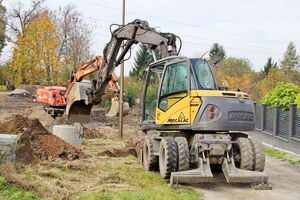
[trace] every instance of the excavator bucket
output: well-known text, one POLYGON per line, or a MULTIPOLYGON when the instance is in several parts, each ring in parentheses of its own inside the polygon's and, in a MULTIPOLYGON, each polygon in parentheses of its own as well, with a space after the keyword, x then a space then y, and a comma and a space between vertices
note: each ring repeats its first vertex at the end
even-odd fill
POLYGON ((200 165, 197 169, 191 170, 186 171, 174 172, 171 173, 170 182, 171 186, 173 185, 177 185, 183 183, 187 184, 191 184, 207 182, 212 182, 213 180, 213 175, 211 171, 210 164, 208 158, 204 163, 202 159, 198 159, 200 160, 200 165))
POLYGON ((230 160, 229 158, 225 158, 222 166, 222 170, 227 182, 234 183, 234 182, 245 183, 268 183, 268 174, 264 173, 266 172, 261 172, 245 170, 236 168, 232 157, 230 160))
MULTIPOLYGON (((86 94, 86 89, 91 87, 89 83, 79 82, 74 82, 72 83, 71 83, 67 100, 66 110, 66 114, 68 119, 68 123, 69 122, 75 123, 73 122, 85 123, 89 122, 91 110, 93 105, 88 103, 88 97, 86 94)), ((109 111, 106 115, 108 117, 114 117, 118 116, 119 112, 119 102, 118 98, 114 97, 116 98, 112 98, 111 107, 109 111)), ((123 115, 127 115, 129 112, 129 105, 126 101, 123 104, 123 115)))
MULTIPOLYGON (((114 117, 118 116, 119 112, 119 99, 117 98, 112 98, 111 103, 111 107, 109 111, 106 115, 108 117, 114 117)), ((124 102, 123 105, 123 114, 124 116, 128 114, 129 112, 129 106, 128 102, 124 102)))
POLYGON ((72 82, 70 86, 69 92, 66 104, 66 115, 69 123, 70 122, 75 122, 84 123, 89 122, 91 110, 93 105, 88 103, 88 97, 86 94, 86 89, 91 87, 89 83, 79 82, 72 82))

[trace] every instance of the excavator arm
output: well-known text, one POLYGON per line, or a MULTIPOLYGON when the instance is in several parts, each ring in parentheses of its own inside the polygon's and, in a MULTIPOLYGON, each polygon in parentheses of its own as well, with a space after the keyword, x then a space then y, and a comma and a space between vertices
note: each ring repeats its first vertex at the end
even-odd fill
POLYGON ((146 21, 139 20, 135 20, 127 25, 121 26, 112 32, 112 36, 110 41, 105 47, 103 52, 104 58, 103 65, 107 66, 102 67, 98 75, 97 80, 94 80, 92 90, 89 94, 89 103, 96 104, 100 102, 104 91, 108 83, 111 79, 113 70, 123 61, 125 56, 132 46, 132 45, 140 43, 147 45, 152 51, 159 46, 161 53, 161 59, 168 56, 177 55, 176 40, 177 36, 171 33, 165 33, 157 32, 153 27, 152 29, 146 21), (121 47, 123 42, 123 49, 121 47))
MULTIPOLYGON (((81 82, 84 78, 85 77, 99 70, 103 65, 102 66, 103 60, 103 56, 96 56, 95 58, 91 60, 87 63, 74 72, 71 76, 65 95, 64 94, 65 99, 67 99, 69 95, 70 90, 71 86, 70 88, 71 83, 76 82, 81 82)), ((109 82, 109 85, 112 90, 118 95, 120 90, 118 83, 118 80, 113 71, 112 73, 112 78, 109 82)))
POLYGON ((156 48, 160 48, 161 54, 161 58, 178 54, 176 46, 176 40, 177 36, 171 33, 161 33, 150 27, 146 21, 139 20, 135 20, 127 25, 121 25, 115 30, 111 32, 111 40, 106 45, 103 52, 103 60, 99 64, 99 71, 97 79, 92 79, 92 85, 76 82, 71 83, 67 98, 67 103, 66 114, 69 118, 70 121, 79 121, 81 122, 86 121, 93 105, 100 103, 107 84, 111 84, 117 80, 115 75, 113 73, 114 69, 123 61, 126 54, 131 49, 132 45, 140 43, 147 45, 152 51, 156 48))

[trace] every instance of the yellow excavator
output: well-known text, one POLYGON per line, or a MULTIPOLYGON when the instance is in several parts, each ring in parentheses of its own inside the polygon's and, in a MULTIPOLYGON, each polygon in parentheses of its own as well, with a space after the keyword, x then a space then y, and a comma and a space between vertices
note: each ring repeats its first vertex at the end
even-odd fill
POLYGON ((159 47, 161 54, 159 58, 148 66, 143 95, 141 115, 139 125, 141 130, 146 134, 155 131, 155 135, 145 140, 142 155, 142 162, 146 170, 154 171, 158 170, 163 178, 170 179, 170 185, 209 182, 213 182, 213 173, 211 169, 215 166, 221 168, 227 182, 237 182, 256 183, 265 187, 268 183, 268 175, 264 172, 265 160, 265 155, 260 142, 248 137, 247 131, 253 131, 255 124, 254 105, 248 94, 241 92, 219 90, 209 64, 204 58, 190 58, 179 55, 181 47, 181 41, 179 37, 171 33, 161 33, 150 27, 146 21, 135 20, 128 24, 111 31, 112 36, 110 42, 105 46, 103 54, 103 62, 97 79, 93 80, 91 85, 80 85, 83 83, 76 83, 76 91, 69 91, 76 94, 68 104, 67 113, 81 116, 90 112, 92 105, 99 103, 106 86, 112 78, 111 75, 114 69, 121 63, 133 44, 142 43, 148 46, 151 51, 159 47), (180 41, 180 47, 178 51, 176 42, 180 41), (124 43, 124 48, 120 49, 122 43, 124 43))

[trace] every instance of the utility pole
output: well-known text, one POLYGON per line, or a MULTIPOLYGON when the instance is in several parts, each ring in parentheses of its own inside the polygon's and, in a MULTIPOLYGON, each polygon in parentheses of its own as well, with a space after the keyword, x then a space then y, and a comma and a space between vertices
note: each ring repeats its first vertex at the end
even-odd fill
MULTIPOLYGON (((120 93, 119 110, 119 138, 121 139, 123 136, 123 102, 124 84, 124 59, 120 67, 120 93)), ((125 0, 122 0, 122 25, 125 25, 125 0)), ((124 43, 123 41, 122 49, 124 52, 124 43)))

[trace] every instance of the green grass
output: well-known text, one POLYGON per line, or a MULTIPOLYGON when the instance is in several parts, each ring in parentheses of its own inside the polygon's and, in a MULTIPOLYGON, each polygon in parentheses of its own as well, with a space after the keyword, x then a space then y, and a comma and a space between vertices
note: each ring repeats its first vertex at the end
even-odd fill
POLYGON ((125 162, 106 163, 106 167, 102 174, 108 174, 107 178, 101 180, 101 184, 111 185, 118 184, 123 184, 125 185, 124 189, 120 189, 116 190, 105 189, 101 191, 93 192, 76 196, 76 200, 96 200, 100 199, 107 200, 112 200, 116 199, 125 200, 161 200, 159 199, 168 200, 199 200, 201 196, 195 190, 191 189, 180 189, 174 190, 168 186, 168 181, 161 178, 158 173, 151 172, 145 171, 137 159, 133 157, 128 157, 125 162))
POLYGON ((0 85, 0 92, 9 92, 6 90, 6 86, 4 85, 0 85))
MULTIPOLYGON (((11 185, 7 184, 4 178, 0 179, 0 199, 8 200, 21 199, 29 200, 44 199, 54 200, 54 199, 95 200, 115 200, 113 199, 122 200, 179 200, 183 199, 188 200, 197 200, 201 199, 201 194, 192 189, 186 187, 175 190, 168 186, 170 180, 165 180, 160 177, 159 173, 145 171, 139 159, 133 156, 123 157, 93 156, 86 156, 88 157, 73 161, 59 160, 31 165, 21 165, 11 166, 11 170, 8 170, 3 176, 8 173, 13 175, 13 177, 24 177, 15 185, 11 185)), ((88 155, 94 154, 110 149, 122 149, 128 144, 123 141, 99 138, 95 139, 86 140, 83 147, 88 155)), ((8 175, 7 182, 10 180, 8 175)))
POLYGON ((39 200, 39 198, 34 195, 30 192, 25 191, 21 188, 13 186, 8 185, 5 180, 5 178, 0 176, 0 199, 3 200, 39 200))
POLYGON ((264 146, 264 150, 267 155, 274 157, 278 159, 289 163, 295 165, 300 166, 300 159, 287 153, 276 150, 271 148, 265 147, 264 146))

